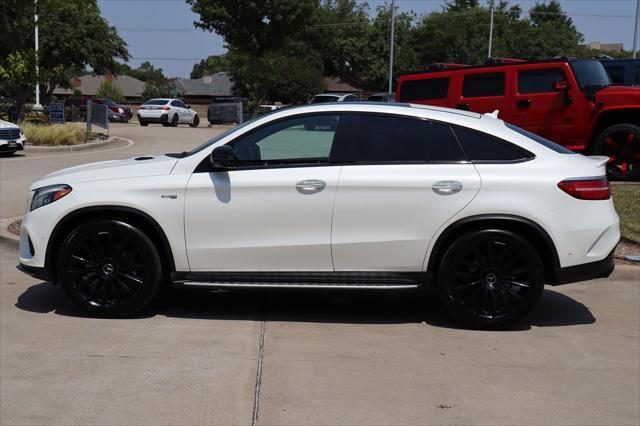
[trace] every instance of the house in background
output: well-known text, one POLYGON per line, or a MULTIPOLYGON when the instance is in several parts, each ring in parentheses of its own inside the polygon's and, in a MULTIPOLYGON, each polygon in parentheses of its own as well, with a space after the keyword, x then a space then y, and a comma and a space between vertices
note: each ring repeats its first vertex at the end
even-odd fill
POLYGON ((53 95, 59 98, 66 98, 72 95, 74 89, 80 90, 84 96, 90 97, 94 97, 101 84, 106 81, 118 87, 122 92, 127 103, 139 103, 143 101, 142 96, 145 86, 144 82, 135 78, 125 75, 121 75, 115 76, 111 74, 105 75, 85 75, 73 78, 72 83, 72 89, 58 87, 53 91, 53 95))
POLYGON ((324 77, 325 93, 351 93, 356 95, 361 98, 365 92, 363 89, 357 86, 357 83, 338 77, 324 77))
POLYGON ((178 78, 172 81, 181 98, 185 103, 190 104, 208 105, 212 101, 217 98, 225 98, 233 96, 233 83, 229 74, 225 72, 221 72, 208 76, 204 76, 198 79, 186 79, 178 78))

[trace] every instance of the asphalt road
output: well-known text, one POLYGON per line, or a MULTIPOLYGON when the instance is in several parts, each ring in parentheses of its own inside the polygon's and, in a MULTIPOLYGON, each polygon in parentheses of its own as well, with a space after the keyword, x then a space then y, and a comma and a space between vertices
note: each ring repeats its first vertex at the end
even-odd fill
MULTIPOLYGON (((148 424, 314 424, 503 424, 640 425, 640 268, 619 268, 611 278, 547 289, 536 311, 508 332, 466 331, 450 321, 433 296, 418 292, 347 293, 324 291, 241 291, 228 293, 169 291, 137 318, 120 320, 91 319, 80 317, 58 288, 16 271, 17 252, 14 246, 0 242, 0 424, 100 424, 121 425, 148 424)), ((123 158, 146 153, 179 151, 191 148, 214 134, 214 129, 142 127, 132 125, 114 125, 112 133, 135 141, 135 146, 114 151, 120 145, 82 153, 35 154, 0 160, 0 198, 3 218, 22 214, 27 185, 39 175, 67 166, 104 159, 123 158)))

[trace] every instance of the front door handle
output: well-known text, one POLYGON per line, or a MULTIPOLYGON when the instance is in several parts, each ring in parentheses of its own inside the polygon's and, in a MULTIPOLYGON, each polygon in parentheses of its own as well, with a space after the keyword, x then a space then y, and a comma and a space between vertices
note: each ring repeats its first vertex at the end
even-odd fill
POLYGON ((523 100, 519 100, 516 102, 516 106, 521 109, 528 108, 531 106, 531 100, 529 99, 521 99, 523 100))
POLYGON ((444 181, 439 181, 433 184, 432 187, 433 192, 440 195, 451 195, 457 193, 461 191, 463 187, 462 183, 455 181, 448 180, 444 181))
POLYGON ((296 187, 297 191, 303 194, 310 194, 319 192, 323 190, 326 186, 326 182, 322 180, 314 179, 306 179, 308 180, 303 180, 296 183, 296 187))

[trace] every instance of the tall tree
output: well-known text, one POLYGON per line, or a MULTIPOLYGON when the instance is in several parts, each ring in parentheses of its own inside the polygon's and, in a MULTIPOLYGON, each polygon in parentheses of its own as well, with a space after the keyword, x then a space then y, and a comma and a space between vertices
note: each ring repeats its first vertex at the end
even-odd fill
MULTIPOLYGON (((116 29, 108 24, 101 16, 96 0, 40 0, 38 4, 40 49, 38 53, 39 81, 43 88, 43 101, 47 102, 56 86, 71 88, 71 78, 89 66, 96 72, 112 71, 117 68, 117 59, 127 60, 129 56, 125 41, 117 34, 116 29)), ((5 94, 15 97, 21 105, 29 99, 33 90, 31 86, 35 82, 34 25, 33 21, 34 5, 32 1, 18 0, 3 0, 0 4, 0 21, 4 29, 0 33, 0 88, 5 94)))
POLYGON ((290 41, 299 37, 313 21, 317 4, 317 0, 186 0, 194 12, 199 15, 199 21, 194 22, 197 27, 214 32, 222 36, 228 48, 242 53, 247 59, 248 72, 244 73, 231 72, 235 82, 245 89, 252 108, 256 109, 265 95, 264 77, 263 72, 266 56, 270 53, 276 52, 290 41), (242 83, 239 79, 246 79, 242 83))
POLYGON ((229 61, 226 55, 222 54, 223 55, 213 55, 208 57, 193 65, 192 72, 191 70, 190 77, 192 79, 197 79, 202 77, 205 75, 211 75, 216 73, 225 71, 229 71, 229 61))

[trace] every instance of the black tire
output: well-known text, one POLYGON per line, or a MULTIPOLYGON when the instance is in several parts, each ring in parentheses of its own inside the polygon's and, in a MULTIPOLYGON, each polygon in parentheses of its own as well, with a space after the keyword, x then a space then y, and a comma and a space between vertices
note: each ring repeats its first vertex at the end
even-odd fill
POLYGON ((496 229, 473 231, 460 237, 445 252, 439 266, 437 280, 440 297, 446 308, 454 317, 469 326, 482 329, 500 329, 522 318, 534 308, 541 296, 544 285, 544 267, 538 252, 524 239, 518 235, 509 231, 496 229))
POLYGON ((171 126, 173 127, 177 127, 179 123, 179 121, 178 114, 174 114, 171 121, 171 126))
POLYGON ((147 122, 140 121, 140 125, 144 127, 148 126, 149 123, 147 122))
POLYGON ((610 161, 606 167, 608 177, 613 180, 632 181, 636 181, 640 180, 640 126, 632 124, 623 123, 614 125, 607 128, 598 135, 594 141, 592 149, 592 153, 605 156, 610 157, 610 161))
POLYGON ((5 157, 10 157, 14 155, 16 151, 3 151, 5 152, 0 152, 0 156, 5 157))
POLYGON ((62 244, 59 250, 57 266, 57 278, 68 297, 88 315, 100 317, 122 317, 132 315, 147 306, 156 296, 161 286, 163 269, 157 248, 146 234, 131 224, 115 220, 94 220, 80 225, 71 232, 62 244))
POLYGON ((190 123, 190 127, 197 128, 199 125, 199 119, 198 115, 195 115, 193 120, 191 124, 190 123))

